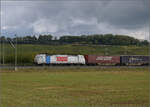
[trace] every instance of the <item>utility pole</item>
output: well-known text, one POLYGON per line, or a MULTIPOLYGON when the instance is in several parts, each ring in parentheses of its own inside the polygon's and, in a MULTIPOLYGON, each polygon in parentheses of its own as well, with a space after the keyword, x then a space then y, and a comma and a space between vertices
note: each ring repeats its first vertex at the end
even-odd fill
POLYGON ((14 48, 14 52, 15 52, 15 71, 17 71, 17 36, 15 35, 16 39, 15 39, 14 44, 9 40, 10 45, 14 48), (15 44, 15 45, 14 45, 15 44))
POLYGON ((5 37, 3 40, 3 46, 2 44, 3 52, 3 66, 5 63, 5 55, 4 57, 5 53, 5 48, 4 50, 5 46, 4 48, 5 41, 5 37))
MULTIPOLYGON (((3 34, 1 33, 1 28, 0 28, 0 66, 1 66, 1 54, 2 54, 1 41, 3 41, 1 40, 1 35, 3 34)), ((0 1, 0 10, 1 10, 1 1, 0 1)), ((1 20, 0 20, 0 25, 1 25, 1 20)), ((1 67, 0 67, 0 70, 1 70, 1 67)), ((1 18, 1 16, 0 17, 1 18)), ((0 12, 1 12, 1 11, 0 12)), ((1 26, 0 26, 1 27, 1 26)))
POLYGON ((2 44, 1 36, 0 34, 0 64, 1 66, 1 61, 2 51, 1 42, 2 44))
POLYGON ((17 71, 17 35, 15 35, 16 38, 15 43, 16 41, 15 48, 15 71, 17 71))

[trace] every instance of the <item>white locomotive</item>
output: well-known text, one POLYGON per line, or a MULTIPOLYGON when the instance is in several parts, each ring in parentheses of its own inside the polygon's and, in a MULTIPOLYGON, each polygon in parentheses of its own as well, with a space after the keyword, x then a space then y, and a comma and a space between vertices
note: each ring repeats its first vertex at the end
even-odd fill
POLYGON ((36 64, 49 64, 47 65, 54 64, 83 64, 84 66, 85 62, 85 59, 83 55, 51 55, 43 54, 39 54, 35 56, 34 61, 36 64))

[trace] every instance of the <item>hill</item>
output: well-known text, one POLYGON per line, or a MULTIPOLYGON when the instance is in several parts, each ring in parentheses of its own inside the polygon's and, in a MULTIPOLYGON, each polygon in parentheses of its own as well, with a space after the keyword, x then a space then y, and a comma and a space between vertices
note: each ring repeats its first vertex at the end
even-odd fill
MULTIPOLYGON (((18 64, 22 65, 27 64, 33 64, 33 60, 36 54, 42 53, 55 54, 80 54, 84 55, 88 54, 97 55, 133 55, 149 55, 149 47, 147 46, 120 46, 96 45, 40 45, 24 44, 20 44, 18 45, 17 46, 17 60, 18 64)), ((3 58, 3 53, 4 55, 4 63, 7 64, 14 64, 15 58, 15 50, 10 45, 6 44, 4 46, 4 52, 2 47, 0 50, 0 59, 2 64, 3 58)))

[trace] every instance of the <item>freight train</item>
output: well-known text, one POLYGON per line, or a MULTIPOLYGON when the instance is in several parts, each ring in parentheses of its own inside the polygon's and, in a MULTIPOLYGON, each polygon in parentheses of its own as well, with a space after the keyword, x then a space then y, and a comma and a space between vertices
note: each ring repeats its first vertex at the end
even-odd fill
POLYGON ((149 65, 150 63, 150 56, 141 56, 137 55, 125 56, 121 55, 123 56, 107 56, 91 55, 53 55, 43 54, 39 54, 35 56, 34 61, 37 65, 149 65))

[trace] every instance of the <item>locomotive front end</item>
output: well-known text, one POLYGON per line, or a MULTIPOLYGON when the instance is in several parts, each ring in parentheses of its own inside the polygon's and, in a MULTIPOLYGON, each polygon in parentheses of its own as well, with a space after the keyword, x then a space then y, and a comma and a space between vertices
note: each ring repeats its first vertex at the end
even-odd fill
POLYGON ((42 64, 46 64, 46 54, 40 54, 36 55, 34 59, 34 63, 39 65, 42 64))

